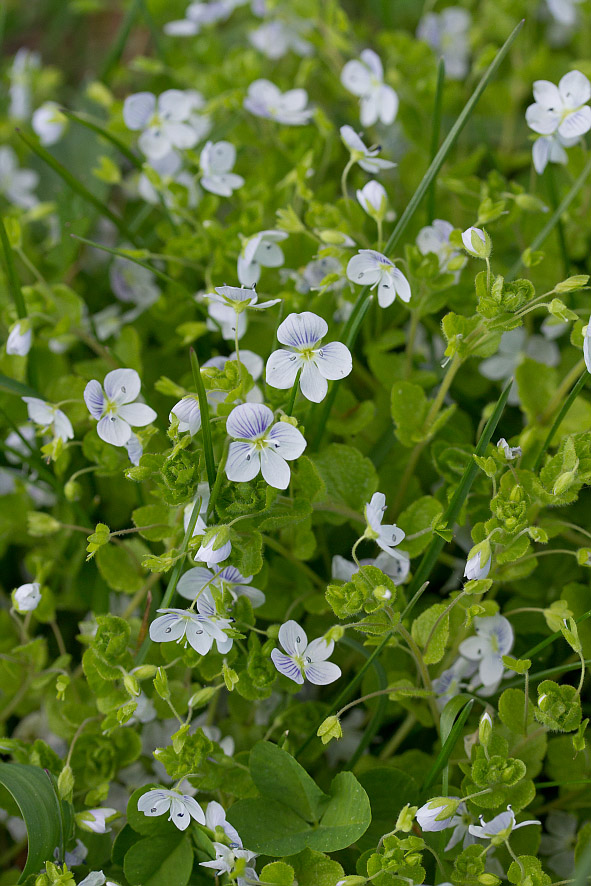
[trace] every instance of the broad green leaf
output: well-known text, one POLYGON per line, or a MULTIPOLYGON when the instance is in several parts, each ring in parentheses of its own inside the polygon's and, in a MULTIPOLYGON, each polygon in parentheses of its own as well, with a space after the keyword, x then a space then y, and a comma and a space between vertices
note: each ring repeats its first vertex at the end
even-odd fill
MULTIPOLYGON (((378 478, 372 462, 353 447, 340 444, 331 444, 318 455, 314 456, 313 461, 326 487, 326 497, 322 500, 334 505, 343 505, 360 513, 378 487, 378 478)), ((346 518, 331 513, 323 515, 325 519, 335 523, 343 523, 346 518)))
POLYGON ((298 886, 334 886, 344 875, 344 869, 338 862, 317 851, 307 849, 296 855, 287 859, 290 865, 294 868, 298 886))
POLYGON ((71 806, 59 800, 55 779, 48 771, 27 764, 13 763, 0 763, 0 782, 12 796, 19 807, 27 829, 28 839, 28 853, 25 867, 18 882, 22 884, 29 875, 37 873, 44 866, 46 861, 54 861, 54 850, 57 848, 61 857, 65 855, 65 847, 73 831, 73 811, 71 806))
POLYGON ((357 845, 362 851, 375 846, 382 835, 391 831, 400 811, 407 803, 413 805, 417 803, 419 798, 419 788, 413 777, 401 770, 383 766, 379 766, 363 772, 359 777, 359 781, 367 793, 371 806, 371 823, 367 831, 358 841, 357 845))
POLYGON ((249 763, 252 778, 257 788, 262 796, 282 803, 308 822, 317 822, 329 798, 319 788, 303 767, 288 753, 269 742, 261 741, 256 744, 251 751, 249 763))
POLYGON ((191 875, 194 855, 189 837, 173 827, 174 834, 163 836, 153 836, 143 839, 132 845, 125 855, 124 866, 125 875, 131 886, 186 886, 191 875))

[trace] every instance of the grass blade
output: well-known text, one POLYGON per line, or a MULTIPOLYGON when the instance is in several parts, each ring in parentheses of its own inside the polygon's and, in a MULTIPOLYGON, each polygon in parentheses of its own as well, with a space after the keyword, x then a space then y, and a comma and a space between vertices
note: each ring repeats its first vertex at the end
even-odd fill
POLYGON ((0 238, 5 261, 8 285, 19 319, 23 319, 28 316, 17 273, 13 257, 13 252, 8 239, 3 219, 0 219, 0 238))
POLYGON ((75 234, 70 234, 72 238, 84 244, 116 256, 121 257, 138 265, 146 269, 164 281, 184 288, 180 282, 154 266, 145 262, 129 253, 128 251, 110 247, 104 245, 75 234))
POLYGON ((119 152, 123 154, 136 169, 141 170, 143 166, 141 159, 134 154, 125 143, 112 133, 95 123, 86 116, 62 107, 60 112, 73 121, 89 129, 113 145, 119 152))
MULTIPOLYGON (((184 561, 184 557, 180 556, 175 565, 160 605, 160 608, 168 608, 173 597, 182 569, 184 561)), ((201 499, 199 496, 195 501, 188 525, 180 549, 180 554, 183 555, 186 551, 193 534, 201 506, 201 499)), ((149 633, 145 638, 137 654, 135 663, 137 667, 144 662, 152 642, 149 633)))
MULTIPOLYGON (((524 24, 523 19, 515 28, 501 48, 485 73, 431 162, 418 187, 400 217, 384 249, 384 253, 388 255, 398 243, 428 190, 433 182, 484 92, 508 53, 524 24)), ((342 340, 351 349, 357 336, 363 316, 358 316, 368 301, 368 288, 364 287, 361 291, 350 317, 343 331, 342 340)), ((322 438, 327 421, 336 397, 337 387, 333 384, 320 409, 315 437, 315 445, 318 446, 322 438)))
POLYGON ((543 456, 551 444, 553 438, 555 433, 558 428, 584 386, 589 376, 587 370, 585 369, 572 389, 569 395, 564 402, 550 429, 534 464, 533 471, 537 473, 541 467, 543 456))
MULTIPOLYGON (((575 198, 587 180, 591 172, 591 156, 580 174, 547 223, 534 239, 530 247, 531 253, 539 248, 547 238, 575 198)), ((506 277, 507 280, 512 280, 523 265, 523 257, 520 257, 510 270, 506 277)))
POLYGON ((190 348, 190 357, 196 391, 198 396, 201 418, 201 427, 203 438, 203 443, 208 481, 210 492, 213 490, 216 478, 215 464, 211 434, 211 428, 209 418, 209 409, 207 399, 197 355, 194 348, 190 348))
POLYGON ((464 705, 456 719, 455 715, 452 720, 453 724, 449 731, 444 741, 442 729, 442 747, 425 779, 423 786, 423 790, 427 790, 436 780, 439 775, 446 766, 450 756, 474 704, 474 699, 470 699, 466 704, 465 698, 461 698, 464 705))
POLYGON ((21 140, 52 169, 53 169, 72 190, 89 203, 102 215, 111 221, 125 238, 136 246, 136 241, 134 236, 129 230, 121 218, 89 190, 43 147, 27 134, 18 129, 16 131, 21 140))
MULTIPOLYGON (((442 107, 443 90, 445 75, 445 64, 443 58, 440 58, 437 73, 437 78, 432 125, 430 155, 432 160, 435 156, 439 145, 442 107)), ((434 177, 429 186, 427 198, 427 224, 432 224, 435 214, 435 195, 436 177, 434 177)))

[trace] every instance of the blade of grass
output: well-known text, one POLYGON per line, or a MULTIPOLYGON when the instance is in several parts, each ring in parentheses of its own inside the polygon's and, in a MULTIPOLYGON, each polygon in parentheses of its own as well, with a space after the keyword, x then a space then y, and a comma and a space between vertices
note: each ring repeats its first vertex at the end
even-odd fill
POLYGON ((190 351, 190 357, 193 374, 194 382, 198 397, 201 416, 201 427, 203 438, 203 443, 208 481, 210 492, 213 490, 216 478, 216 473, 209 417, 209 409, 205 390, 196 351, 191 346, 190 351))
POLYGON ((116 34, 98 77, 102 82, 106 82, 111 71, 119 62, 122 56, 130 34, 141 11, 141 0, 132 0, 128 10, 123 17, 119 29, 116 34))
POLYGON ((467 702, 463 699, 464 704, 460 713, 456 715, 455 707, 453 713, 452 724, 444 741, 442 731, 442 746, 431 768, 425 778, 423 785, 423 790, 427 790, 436 780, 438 776, 447 765, 450 756, 474 704, 474 700, 470 698, 467 702))
POLYGON ((587 381, 589 374, 585 369, 572 389, 569 395, 563 404, 550 429, 534 464, 533 471, 537 473, 541 466, 544 454, 551 444, 555 433, 587 381))
MULTIPOLYGON (((167 586, 159 608, 168 608, 171 601, 183 567, 184 557, 180 556, 175 565, 167 586)), ((193 534, 201 506, 201 499, 199 496, 195 501, 184 537, 180 549, 180 554, 183 555, 186 551, 193 534)), ((136 667, 144 662, 152 642, 149 633, 145 638, 136 656, 136 667)))
POLYGON ((75 234, 69 234, 72 238, 84 244, 135 263, 148 270, 156 276, 166 282, 174 284, 184 289, 185 287, 179 281, 152 265, 134 256, 127 251, 106 246, 75 234))
MULTIPOLYGON (((499 51, 486 71, 431 162, 420 183, 400 217, 384 249, 384 253, 388 255, 398 243, 428 190, 440 170, 489 83, 504 60, 523 26, 523 19, 514 29, 499 51)), ((341 339, 351 350, 357 336, 363 317, 359 320, 358 315, 366 306, 368 299, 368 287, 363 287, 344 329, 341 339)), ((318 410, 318 419, 316 425, 315 444, 316 448, 321 441, 327 421, 336 397, 337 387, 333 384, 327 396, 318 410)))
MULTIPOLYGON (((387 704, 388 700, 386 695, 382 695, 377 698, 375 710, 369 722, 365 728, 363 735, 358 745, 353 754, 346 764, 344 768, 352 770, 363 753, 379 729, 387 704)), ((383 690, 387 688, 387 675, 380 661, 375 658, 372 663, 374 669, 377 677, 379 689, 383 690)), ((358 642, 350 638, 345 636, 341 642, 353 649, 363 656, 369 658, 370 652, 358 642)))
MULTIPOLYGON (((561 631, 557 631, 547 637, 531 649, 521 655, 521 659, 531 659, 541 651, 553 643, 557 639, 564 637, 561 631)), ((577 625, 591 617, 591 610, 589 610, 574 620, 577 625)))
POLYGON ((62 107, 60 112, 73 121, 89 129, 113 145, 119 152, 123 154, 136 169, 141 170, 143 166, 141 159, 134 154, 125 143, 112 133, 91 120, 86 116, 62 107))
POLYGON ((0 219, 0 239, 2 242, 2 249, 3 251, 9 290, 15 306, 19 319, 23 319, 27 317, 27 311, 16 269, 13 256, 13 251, 10 245, 6 231, 3 219, 0 219))
POLYGON ((19 397, 26 396, 30 396, 43 400, 47 399, 43 395, 31 387, 4 375, 0 373, 0 389, 8 393, 13 394, 19 397))
POLYGON ((102 215, 111 221, 125 238, 135 245, 136 241, 134 236, 129 230, 121 218, 117 215, 104 203, 89 190, 43 147, 27 134, 17 129, 17 134, 21 140, 63 180, 72 190, 89 203, 102 215))
MULTIPOLYGON (((444 545, 446 541, 439 534, 435 534, 420 563, 407 590, 407 596, 411 601, 403 612, 402 617, 406 618, 420 597, 417 592, 426 583, 444 545)), ((442 525, 451 530, 458 517, 478 471, 478 466, 472 458, 467 466, 442 518, 442 525)), ((513 380, 511 379, 505 384, 494 410, 486 424, 474 452, 475 456, 483 456, 504 410, 513 380)))
MULTIPOLYGON (((439 145, 442 107, 443 90, 445 75, 445 64, 443 58, 440 58, 437 71, 436 89, 432 122, 430 153, 431 161, 435 157, 439 145)), ((430 183, 427 198, 427 222, 430 226, 435 216, 435 197, 436 175, 430 183)))
MULTIPOLYGON (((577 195, 585 183, 591 172, 591 156, 584 167, 580 174, 547 223, 534 239, 530 247, 531 253, 539 248, 547 238, 561 219, 562 214, 566 211, 577 195)), ((506 280, 512 280, 523 265, 523 256, 521 256, 511 268, 506 276, 506 280)))
MULTIPOLYGON (((564 227, 559 216, 556 226, 557 237, 563 261, 564 271, 565 277, 568 277, 570 272, 570 262, 566 242, 564 227)), ((558 204, 558 199, 553 166, 550 162, 546 167, 545 174, 550 201, 553 211, 556 211, 558 204)))

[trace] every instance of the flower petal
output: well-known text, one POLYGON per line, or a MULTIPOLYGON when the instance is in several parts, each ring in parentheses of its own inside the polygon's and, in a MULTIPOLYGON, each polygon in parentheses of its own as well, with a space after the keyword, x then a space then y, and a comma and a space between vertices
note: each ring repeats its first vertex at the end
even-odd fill
POLYGON ((261 464, 260 455, 249 442, 233 442, 230 444, 228 457, 225 468, 227 478, 233 482, 248 482, 258 475, 261 464))
POLYGON ((332 380, 339 380, 349 375, 352 370, 352 356, 347 346, 340 342, 331 342, 322 346, 316 353, 314 361, 318 370, 325 379, 332 380))
POLYGON ((348 279, 355 283, 372 286, 378 283, 383 273, 373 251, 367 250, 360 252, 349 260, 346 271, 348 279))
POLYGON ((326 396, 328 388, 327 380, 322 376, 319 370, 313 362, 305 362, 300 379, 300 387, 303 394, 308 400, 317 403, 321 402, 326 396))
POLYGON ((562 105, 562 101, 561 92, 557 86, 550 81, 544 80, 536 80, 533 85, 533 94, 535 102, 543 109, 547 111, 552 111, 559 112, 562 105))
POLYGON ((91 415, 98 420, 102 416, 104 405, 104 396, 102 387, 97 380, 90 380, 86 386, 84 392, 84 400, 91 415))
POLYGON ((198 138, 197 132, 187 123, 167 123, 165 129, 165 135, 169 142, 176 148, 181 150, 191 148, 197 144, 198 138))
POLYGON ((306 657, 311 659, 313 663, 328 659, 334 650, 334 643, 332 640, 328 642, 322 637, 314 640, 309 643, 306 649, 306 657))
POLYGON ((591 97, 591 84, 587 77, 578 70, 573 70, 564 75, 559 82, 558 87, 558 91, 562 100, 567 108, 578 108, 588 102, 591 97))
POLYGON ((371 73, 367 65, 358 60, 351 60, 344 65, 340 77, 342 85, 352 94, 360 97, 368 93, 371 88, 371 73))
POLYGON ((193 649, 201 655, 205 655, 211 650, 213 643, 213 638, 210 633, 204 629, 204 624, 195 617, 186 623, 186 638, 193 649))
POLYGON ((282 674, 300 685, 304 683, 304 678, 299 667, 290 656, 284 654, 277 649, 271 650, 271 658, 277 670, 282 674))
POLYGON ((292 460, 297 458, 302 455, 306 447, 307 443, 304 437, 300 431, 287 422, 279 421, 273 425, 267 436, 267 440, 272 443, 274 451, 278 453, 283 459, 292 460))
POLYGON ((171 413, 175 415, 183 426, 180 430, 188 430, 192 437, 201 428, 201 417, 199 403, 197 399, 193 397, 185 397, 172 407, 171 413))
POLYGON ((177 613, 169 612, 157 618, 151 623, 149 631, 150 638, 155 642, 161 642, 178 641, 185 635, 185 621, 177 613))
POLYGON ((303 654, 308 644, 307 636, 303 628, 295 620, 289 620, 280 627, 278 634, 278 638, 284 650, 290 655, 296 655, 303 654))
POLYGON ((190 569, 182 575, 176 587, 176 591, 186 599, 193 600, 202 589, 206 585, 213 579, 214 573, 204 567, 195 567, 190 569))
POLYGON ((149 120, 154 113, 156 106, 156 99, 153 93, 147 92, 141 92, 129 96, 125 99, 123 107, 123 118, 126 125, 130 130, 137 130, 142 129, 147 125, 149 120))
POLYGON ((273 387, 280 389, 287 389, 292 387, 295 381, 298 372, 302 364, 302 358, 296 353, 283 349, 278 349, 271 354, 266 365, 266 382, 273 387))
POLYGON ((268 407, 262 404, 244 403, 234 408, 227 419, 226 428, 228 435, 237 439, 255 440, 263 435, 274 421, 273 411, 268 407))
POLYGON ((324 661, 323 661, 305 666, 305 676, 310 682, 316 685, 327 685, 339 679, 341 675, 341 670, 335 663, 324 661))
POLYGON ((105 376, 104 383, 104 388, 107 398, 118 405, 130 403, 136 399, 140 392, 141 386, 141 380, 139 375, 134 369, 118 369, 110 372, 105 376))
POLYGON ((130 403, 119 406, 118 415, 134 427, 142 427, 152 423, 157 417, 157 413, 150 407, 142 403, 130 403))
POLYGON ((324 319, 316 314, 308 311, 300 313, 291 313, 279 326, 277 332, 277 338, 279 342, 299 350, 311 348, 326 335, 329 326, 324 319))
POLYGON ((260 454, 260 462, 262 475, 267 483, 274 488, 279 489, 286 489, 289 485, 291 475, 291 471, 284 458, 271 448, 266 448, 260 454))
POLYGON ((566 138, 572 138, 580 136, 588 132, 591 127, 591 108, 586 105, 569 114, 562 122, 559 126, 557 131, 560 136, 566 138))
POLYGON ((128 441, 132 433, 130 425, 118 416, 110 414, 105 416, 98 421, 97 428, 97 432, 100 438, 106 442, 116 446, 124 446, 128 441))

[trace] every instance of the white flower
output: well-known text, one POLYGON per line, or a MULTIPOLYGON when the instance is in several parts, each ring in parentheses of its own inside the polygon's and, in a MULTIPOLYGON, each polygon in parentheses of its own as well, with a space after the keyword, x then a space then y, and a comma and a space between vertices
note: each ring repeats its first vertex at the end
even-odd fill
POLYGON ((437 832, 451 827, 455 827, 457 818, 456 813, 461 799, 457 797, 437 797, 432 799, 418 809, 415 815, 417 821, 422 830, 426 832, 437 832))
POLYGON ((0 195, 4 195, 9 202, 24 209, 30 209, 38 203, 37 197, 31 192, 37 187, 39 180, 38 172, 28 169, 20 169, 15 152, 8 146, 0 146, 0 195))
POLYGON ((128 96, 124 101, 123 112, 124 122, 130 130, 142 130, 138 144, 143 153, 151 159, 163 158, 173 148, 184 149, 194 147, 198 139, 197 133, 187 121, 193 109, 193 101, 191 96, 181 90, 168 89, 157 98, 153 93, 143 92, 128 96))
POLYGON ((571 147, 579 141, 579 137, 567 138, 557 134, 547 136, 541 136, 535 140, 532 149, 532 156, 534 167, 538 174, 542 174, 548 162, 566 165, 568 162, 568 158, 565 148, 571 147))
POLYGON ((217 801, 212 801, 208 803, 205 814, 205 826, 214 833, 214 837, 219 838, 224 834, 235 847, 242 847, 242 841, 236 829, 227 821, 225 811, 221 805, 217 801))
POLYGON ((590 321, 583 331, 584 335, 583 345, 584 361, 588 372, 591 373, 591 318, 590 321))
POLYGON ((409 282, 405 276, 390 259, 375 250, 363 249, 350 259, 347 266, 347 276, 349 280, 360 285, 369 285, 372 289, 378 286, 378 304, 384 308, 392 304, 397 295, 406 303, 410 302, 411 294, 409 282))
POLYGON ((279 303, 282 299, 273 299, 258 303, 258 295, 254 287, 250 288, 238 287, 223 285, 225 286, 215 287, 215 293, 207 293, 203 297, 223 306, 231 308, 238 314, 248 309, 261 310, 269 308, 279 303))
POLYGON ((182 831, 186 830, 189 826, 192 818, 200 824, 205 824, 205 816, 202 809, 196 800, 189 795, 166 789, 155 789, 147 792, 139 798, 137 808, 147 816, 154 817, 170 812, 168 820, 173 822, 178 829, 182 831))
POLYGON ((540 854, 549 856, 546 862, 549 868, 561 878, 570 878, 574 875, 575 855, 575 848, 577 840, 578 820, 576 815, 560 810, 553 810, 547 815, 545 823, 547 834, 542 834, 539 850, 540 854))
POLYGON ((249 482, 261 472, 266 482, 271 486, 278 489, 286 489, 290 481, 290 469, 287 462, 298 458, 306 447, 306 441, 300 431, 288 422, 275 422, 272 410, 263 404, 254 404, 246 403, 235 407, 228 417, 226 427, 227 434, 239 442, 231 442, 225 469, 228 479, 235 482, 249 482))
POLYGON ((273 352, 267 361, 266 370, 266 382, 274 388, 287 389, 292 387, 300 370, 300 388, 303 394, 308 400, 318 403, 325 398, 328 388, 328 380, 339 380, 349 375, 352 370, 352 358, 349 349, 342 342, 332 342, 322 345, 321 341, 328 331, 326 320, 311 312, 306 311, 299 314, 292 313, 278 326, 277 337, 280 343, 286 345, 289 349, 282 348, 273 352))
POLYGON ((155 281, 155 276, 149 269, 135 263, 121 256, 116 256, 109 269, 109 277, 112 290, 119 301, 126 303, 131 303, 145 309, 152 305, 160 297, 160 290, 155 281))
POLYGON ((17 612, 24 613, 35 610, 39 604, 41 600, 40 584, 36 582, 24 584, 18 587, 13 593, 13 605, 17 612))
POLYGON ((198 399, 192 396, 188 396, 183 398, 174 405, 171 410, 171 415, 175 415, 179 421, 178 428, 179 432, 189 432, 191 436, 197 433, 201 427, 201 414, 198 399))
POLYGON ((450 7, 437 14, 431 12, 422 17, 417 29, 417 38, 424 41, 435 51, 443 56, 446 74, 450 79, 461 80, 466 76, 469 70, 469 31, 471 20, 469 12, 461 7, 450 7))
POLYGON ((219 652, 224 655, 232 648, 233 640, 224 632, 224 628, 230 628, 231 624, 230 620, 217 615, 216 608, 209 590, 205 589, 200 594, 197 600, 197 613, 179 609, 169 608, 156 610, 163 615, 154 620, 150 626, 149 635, 154 642, 183 642, 184 647, 188 643, 197 652, 201 655, 206 655, 211 649, 215 640, 219 652))
POLYGON ((234 8, 232 3, 227 0, 218 0, 218 2, 191 2, 187 8, 184 19, 172 21, 164 25, 164 32, 170 36, 194 36, 199 33, 203 25, 213 24, 228 17, 234 8))
POLYGON ((222 562, 230 556, 232 547, 230 540, 220 543, 219 538, 219 531, 210 530, 207 541, 203 541, 195 556, 195 561, 205 562, 208 568, 222 562))
POLYGON ((481 258, 490 253, 490 240, 487 245, 487 235, 482 229, 472 226, 462 232, 461 236, 464 247, 469 254, 474 257, 481 258))
POLYGON ((107 824, 119 814, 116 809, 104 807, 87 810, 76 815, 76 822, 82 829, 99 834, 105 834, 112 830, 107 824))
POLYGON ((227 566, 216 574, 204 567, 197 567, 190 569, 181 576, 176 588, 177 592, 186 599, 193 600, 199 595, 205 586, 214 586, 222 590, 228 590, 235 599, 240 596, 247 596, 255 608, 265 603, 265 596, 263 592, 249 584, 253 576, 243 576, 235 566, 227 566))
POLYGON ((512 649, 514 638, 512 626, 506 618, 498 614, 490 617, 478 617, 474 619, 474 624, 476 635, 462 641, 459 647, 460 654, 470 661, 479 663, 479 677, 482 683, 486 687, 496 683, 502 678, 504 667, 501 656, 507 655, 512 649))
POLYGON ((237 314, 233 307, 215 302, 209 302, 207 309, 208 313, 207 328, 213 331, 220 331, 223 339, 228 341, 242 338, 246 331, 248 323, 246 311, 237 314))
POLYGON ((370 180, 361 190, 357 190, 356 194, 358 202, 369 216, 376 219, 383 219, 386 213, 388 202, 387 194, 384 187, 378 182, 374 180, 370 180))
POLYGON ((132 433, 131 427, 142 427, 150 424, 157 416, 156 412, 146 404, 134 402, 139 395, 141 387, 141 381, 137 371, 130 369, 118 369, 110 372, 104 377, 104 389, 97 380, 92 380, 85 386, 84 399, 91 416, 98 420, 97 433, 101 439, 116 446, 125 446, 132 433))
POLYGON ((233 874, 239 861, 239 869, 243 872, 244 876, 238 876, 235 881, 238 886, 246 886, 247 881, 259 881, 254 868, 248 866, 251 861, 256 858, 256 854, 242 848, 230 847, 218 842, 212 842, 216 852, 216 859, 208 862, 200 862, 200 865, 214 870, 218 872, 218 876, 221 874, 233 874))
POLYGON ((539 80, 534 82, 533 91, 535 102, 526 109, 526 120, 530 128, 541 135, 547 136, 556 134, 565 138, 578 138, 591 129, 591 109, 587 104, 591 96, 591 85, 587 77, 579 71, 575 70, 563 76, 557 86, 549 81, 539 80))
POLYGON ((76 844, 73 850, 65 852, 64 862, 70 867, 71 867, 83 864, 88 853, 88 849, 81 840, 77 838, 76 840, 76 844))
POLYGON ((66 127, 67 119, 60 111, 58 104, 52 101, 48 101, 35 110, 32 116, 31 123, 33 129, 40 139, 42 145, 52 145, 59 141, 66 127))
POLYGON ((577 12, 576 5, 585 1, 583 0, 546 0, 547 7, 551 15, 557 23, 567 28, 573 27, 577 22, 577 12))
POLYGON ((267 57, 274 60, 281 58, 290 50, 300 56, 310 56, 314 50, 312 44, 300 35, 310 28, 310 23, 303 20, 291 21, 287 23, 280 20, 273 20, 265 23, 256 29, 249 32, 248 37, 252 45, 260 51, 267 57))
MULTIPOLYGON (((79 884, 79 886, 119 886, 116 882, 111 880, 107 880, 105 875, 102 871, 91 871, 79 884)), ((67 852, 65 860, 67 864, 71 864, 68 861, 68 854, 67 852)))
POLYGON ((497 449, 503 452, 506 459, 511 461, 522 456, 522 450, 520 446, 512 447, 508 444, 505 438, 500 438, 497 444, 497 449))
MULTIPOLYGON (((404 551, 393 550, 394 555, 384 552, 380 553, 376 559, 366 558, 360 560, 361 565, 372 565, 379 569, 386 575, 391 578, 395 585, 399 585, 404 582, 410 570, 410 559, 404 551)), ((332 559, 332 578, 348 582, 358 571, 357 564, 339 555, 335 555, 332 559)))
POLYGON ((439 261, 439 270, 443 273, 447 272, 452 261, 454 265, 454 271, 466 265, 467 260, 461 251, 450 243, 450 235, 454 229, 452 224, 444 220, 434 219, 431 225, 421 229, 417 235, 416 242, 419 251, 424 255, 431 253, 435 254, 439 261))
POLYGON ((285 653, 273 648, 271 657, 275 666, 280 673, 299 684, 304 684, 304 678, 317 685, 327 685, 338 679, 342 675, 339 667, 333 663, 327 661, 334 649, 334 641, 327 642, 324 638, 319 638, 308 643, 307 636, 305 632, 297 622, 289 620, 280 627, 278 637, 285 653))
POLYGON ((365 514, 367 526, 364 537, 375 541, 383 551, 395 558, 397 555, 393 548, 399 544, 405 537, 405 532, 394 524, 386 524, 382 525, 382 520, 386 510, 386 501, 384 493, 376 492, 365 506, 365 514))
POLYGON ((466 659, 460 656, 449 669, 444 670, 439 677, 432 681, 433 688, 437 694, 437 706, 439 710, 443 710, 449 700, 459 694, 465 686, 464 678, 472 676, 478 668, 478 663, 470 662, 466 659))
POLYGON ((383 67, 379 57, 372 49, 364 49, 360 55, 360 60, 353 60, 346 63, 341 71, 341 82, 349 92, 360 98, 360 119, 362 126, 370 126, 379 121, 386 125, 390 125, 395 119, 399 103, 398 97, 394 89, 383 82, 383 67))
POLYGON ((271 230, 265 230, 246 240, 238 259, 237 271, 239 282, 244 286, 254 286, 259 280, 261 272, 261 267, 270 268, 280 267, 284 262, 284 253, 277 244, 288 237, 286 232, 271 230))
POLYGON ((31 113, 31 83, 34 71, 39 69, 41 60, 39 53, 22 46, 16 53, 8 74, 10 82, 9 90, 10 102, 8 116, 15 120, 27 120, 31 113))
POLYGON ((307 108, 308 96, 306 90, 299 88, 282 93, 275 84, 265 79, 258 79, 250 84, 243 103, 244 108, 256 116, 274 120, 285 125, 306 125, 314 113, 313 109, 307 108))
POLYGON ((515 815, 509 805, 506 812, 501 813, 488 822, 485 822, 482 816, 480 816, 480 826, 470 825, 469 832, 474 836, 483 839, 489 839, 495 837, 508 838, 512 831, 530 825, 538 825, 542 823, 537 820, 528 820, 515 825, 515 815))
POLYGON ((21 398, 27 405, 28 413, 30 420, 46 429, 51 429, 54 437, 60 439, 64 442, 74 437, 74 432, 70 421, 63 411, 57 407, 38 398, 25 396, 21 398))
POLYGON ((171 150, 162 157, 153 160, 145 164, 157 174, 160 180, 158 187, 151 181, 146 172, 142 172, 138 179, 137 186, 139 195, 147 202, 156 206, 162 198, 166 207, 173 211, 178 208, 179 196, 171 186, 180 185, 186 190, 186 203, 189 208, 195 207, 198 202, 198 193, 195 177, 182 168, 182 159, 178 153, 171 150))
MULTIPOLYGON (((518 365, 527 357, 549 366, 557 366, 560 360, 560 350, 554 342, 548 341, 541 336, 535 335, 528 338, 525 329, 521 327, 504 333, 501 338, 497 354, 482 361, 478 367, 478 371, 487 379, 497 381, 508 379, 513 376, 518 365)), ((520 403, 516 384, 514 382, 509 395, 508 402, 514 406, 520 403)))
POLYGON ((349 150, 352 158, 358 163, 361 168, 370 173, 377 174, 381 170, 394 168, 397 164, 380 158, 377 156, 381 150, 380 145, 372 148, 367 148, 361 138, 350 125, 345 125, 340 128, 341 139, 349 150))
POLYGON ((230 197, 234 191, 244 185, 244 179, 240 176, 231 172, 236 160, 236 147, 227 141, 212 142, 208 141, 203 148, 200 157, 200 165, 202 174, 201 184, 204 189, 220 196, 230 197))
POLYGON ((469 558, 466 563, 464 573, 464 577, 470 580, 477 580, 484 579, 488 576, 491 566, 492 558, 490 554, 484 562, 480 551, 479 551, 469 558))
POLYGON ((10 355, 21 356, 26 356, 30 349, 32 342, 32 329, 19 321, 12 328, 9 334, 6 344, 6 353, 10 355))
POLYGON ((140 723, 145 724, 151 722, 156 719, 156 710, 151 699, 142 691, 136 699, 136 707, 131 718, 127 721, 127 725, 132 725, 136 723, 140 723))

